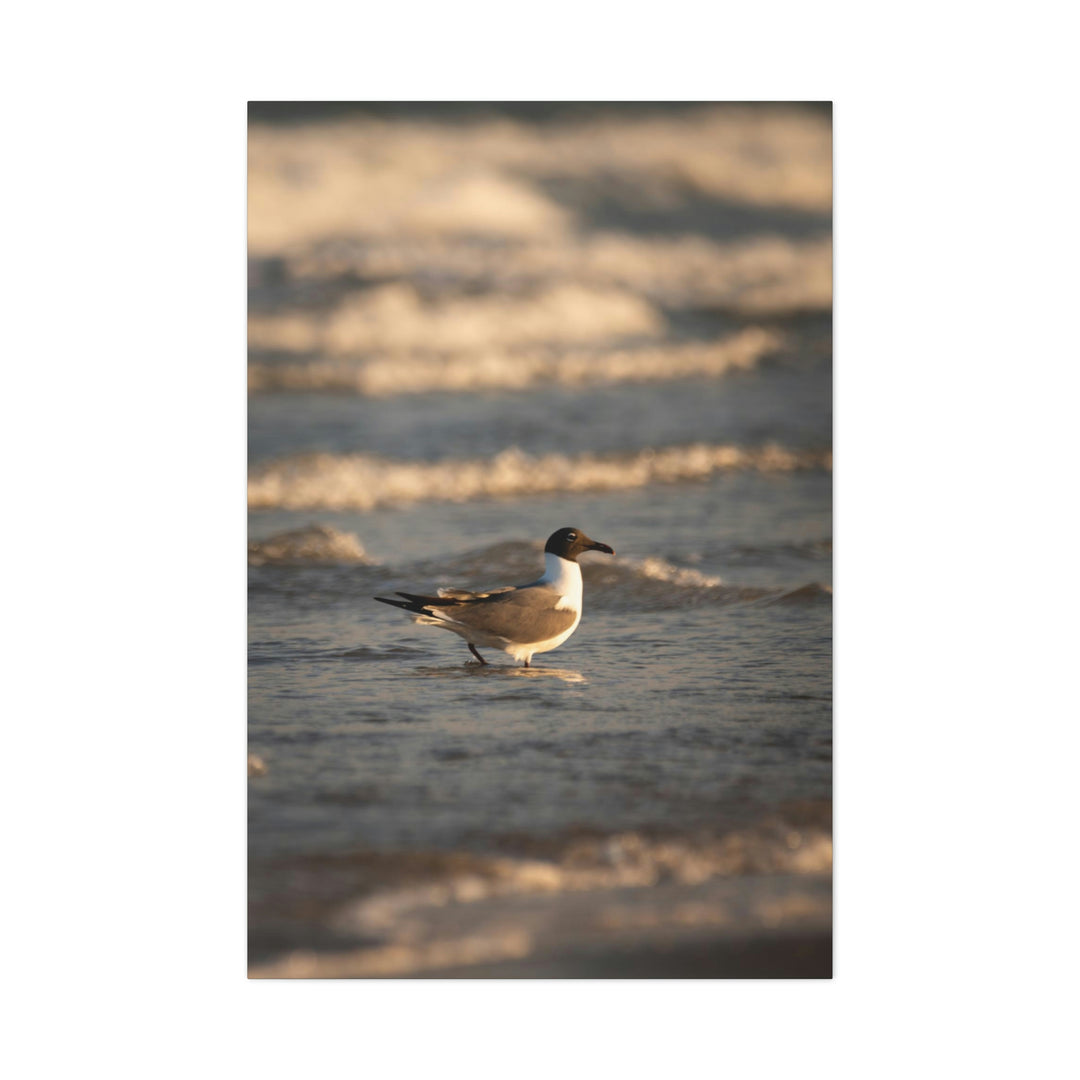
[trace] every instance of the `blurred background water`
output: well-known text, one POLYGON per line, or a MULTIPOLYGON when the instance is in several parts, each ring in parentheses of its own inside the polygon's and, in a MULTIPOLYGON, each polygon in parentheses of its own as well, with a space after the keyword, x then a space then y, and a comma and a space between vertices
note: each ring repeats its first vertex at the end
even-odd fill
POLYGON ((252 103, 249 128, 249 924, 252 973, 263 976, 633 976, 826 975, 831 971, 831 122, 824 105, 381 105, 252 103), (548 533, 575 524, 619 553, 584 557, 585 613, 575 636, 526 671, 501 654, 481 669, 458 637, 418 626, 370 599, 389 590, 497 586, 535 579, 548 533))

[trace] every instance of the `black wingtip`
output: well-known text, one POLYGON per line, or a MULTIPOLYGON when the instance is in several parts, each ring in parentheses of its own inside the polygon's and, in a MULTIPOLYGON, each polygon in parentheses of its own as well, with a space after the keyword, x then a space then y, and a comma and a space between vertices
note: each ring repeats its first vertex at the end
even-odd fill
MULTIPOLYGON (((425 608, 424 598, 416 597, 409 597, 403 600, 398 600, 380 597, 372 597, 376 600, 394 607, 417 615, 430 614, 425 608)), ((398 593, 397 595, 403 596, 407 596, 407 594, 398 593)))

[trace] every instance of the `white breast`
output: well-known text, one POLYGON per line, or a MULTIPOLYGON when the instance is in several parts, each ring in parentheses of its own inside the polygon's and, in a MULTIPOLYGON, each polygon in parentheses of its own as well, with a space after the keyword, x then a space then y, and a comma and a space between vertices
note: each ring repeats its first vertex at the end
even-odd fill
POLYGON ((540 582, 553 588, 561 596, 555 607, 561 610, 572 610, 580 616, 582 608, 582 579, 580 567, 576 561, 567 560, 550 552, 545 552, 545 574, 539 579, 540 582))

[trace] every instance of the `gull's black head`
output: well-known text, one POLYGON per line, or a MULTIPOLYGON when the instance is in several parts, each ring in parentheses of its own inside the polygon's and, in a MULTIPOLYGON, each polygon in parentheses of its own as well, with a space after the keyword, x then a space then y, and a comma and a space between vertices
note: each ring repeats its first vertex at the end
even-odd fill
POLYGON ((595 550, 615 555, 613 548, 606 544, 594 541, 587 536, 582 530, 572 527, 565 527, 552 534, 548 539, 545 546, 545 552, 555 554, 570 561, 576 561, 578 556, 586 551, 595 550))

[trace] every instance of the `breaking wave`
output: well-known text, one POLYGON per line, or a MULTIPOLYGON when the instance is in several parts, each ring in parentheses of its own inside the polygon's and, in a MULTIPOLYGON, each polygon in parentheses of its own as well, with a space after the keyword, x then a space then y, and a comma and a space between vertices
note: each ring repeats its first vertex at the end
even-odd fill
POLYGON ((272 265, 252 264, 257 281, 268 271, 289 282, 297 297, 314 288, 356 288, 358 283, 409 280, 453 286, 457 291, 527 294, 561 283, 592 290, 623 289, 669 309, 708 308, 743 314, 772 315, 797 310, 829 310, 832 298, 832 242, 828 236, 799 241, 772 235, 722 243, 699 235, 663 237, 606 232, 571 238, 539 238, 494 248, 491 244, 393 238, 361 243, 343 238, 275 261, 272 265))
POLYGON ((553 285, 531 296, 455 296, 425 301, 411 283, 397 282, 354 293, 329 313, 252 314, 248 323, 248 345, 254 349, 346 356, 372 351, 399 353, 436 349, 445 353, 546 344, 573 345, 659 335, 666 328, 663 317, 647 300, 615 288, 597 289, 568 284, 553 285))
POLYGON ((722 582, 719 577, 704 574, 692 568, 677 567, 656 555, 639 560, 627 560, 627 565, 638 575, 644 578, 670 584, 695 588, 712 588, 720 586, 722 582))
MULTIPOLYGON (((331 576, 322 581, 306 581, 307 596, 321 604, 327 597, 366 596, 374 589, 435 588, 448 584, 479 590, 535 580, 542 564, 542 544, 536 541, 504 541, 451 556, 394 565, 379 564, 364 555, 363 545, 355 534, 313 524, 305 529, 282 532, 249 544, 248 561, 252 567, 309 566, 325 568, 331 576), (358 575, 356 567, 363 566, 366 573, 358 575)), ((798 586, 726 585, 720 576, 673 563, 657 554, 589 560, 581 567, 591 608, 598 610, 663 610, 702 605, 754 604, 796 606, 832 603, 832 587, 816 581, 798 586)), ((253 589, 274 591, 282 585, 274 576, 262 576, 252 580, 253 589)))
POLYGON ((252 363, 249 367, 249 390, 346 390, 373 397, 432 392, 457 392, 493 389, 519 390, 540 384, 570 386, 648 382, 694 378, 713 378, 734 370, 748 370, 781 347, 784 338, 778 333, 753 326, 719 342, 679 344, 600 352, 573 351, 562 353, 522 350, 486 350, 442 356, 377 356, 360 362, 341 359, 327 359, 298 362, 252 363))
POLYGON ((795 450, 772 444, 757 448, 703 443, 611 455, 587 454, 572 456, 554 453, 534 456, 512 447, 489 459, 455 459, 433 462, 390 460, 370 455, 307 454, 254 466, 249 472, 248 499, 250 508, 366 510, 381 506, 428 500, 458 502, 542 494, 616 490, 704 479, 721 470, 754 470, 765 473, 786 473, 798 470, 831 468, 831 451, 795 450))
POLYGON ((640 557, 592 562, 582 568, 592 607, 604 610, 668 610, 701 604, 718 605, 763 603, 769 605, 808 605, 823 601, 831 603, 832 591, 830 586, 814 582, 792 589, 779 586, 727 585, 720 576, 707 574, 693 568, 677 566, 658 556, 640 557))
POLYGON ((363 947, 323 955, 297 951, 252 970, 253 977, 355 977, 397 975, 531 956, 586 936, 592 944, 624 945, 645 933, 651 937, 698 931, 740 934, 827 931, 831 920, 832 840, 827 827, 794 828, 776 821, 768 826, 735 831, 719 838, 652 839, 635 832, 577 840, 548 858, 508 858, 455 853, 388 856, 380 871, 384 879, 400 876, 403 883, 342 903, 331 921, 342 941, 364 942, 363 947))
MULTIPOLYGON (((300 529, 281 532, 248 544, 248 563, 253 566, 282 565, 359 564, 369 566, 376 565, 365 553, 362 543, 356 534, 324 525, 313 524, 300 529)), ((478 574, 525 575, 537 572, 544 546, 536 541, 503 541, 437 562, 427 560, 400 568, 402 572, 430 577, 449 575, 474 576, 478 574)), ((719 587, 722 583, 719 577, 705 574, 695 569, 677 566, 659 556, 619 557, 599 563, 590 563, 584 569, 591 582, 598 587, 637 580, 651 581, 695 589, 719 587)))
POLYGON ((357 903, 344 913, 341 921, 365 933, 377 933, 393 927, 402 915, 418 909, 468 903, 510 895, 579 892, 617 888, 647 888, 667 881, 694 886, 719 875, 774 874, 823 874, 832 871, 832 835, 820 829, 788 831, 745 830, 712 841, 652 840, 634 832, 575 842, 555 860, 476 857, 468 868, 420 887, 405 888, 379 894, 357 903))
POLYGON ((354 534, 341 531, 327 525, 311 525, 304 528, 282 532, 263 540, 248 542, 248 564, 256 566, 271 564, 276 565, 351 563, 368 564, 369 560, 359 540, 354 534))
POLYGON ((556 199, 553 183, 596 200, 669 208, 703 198, 822 214, 831 210, 831 124, 825 116, 787 106, 752 109, 730 105, 699 109, 679 115, 577 117, 541 126, 499 117, 451 125, 419 121, 360 118, 283 128, 254 123, 248 133, 249 241, 253 254, 310 244, 331 236, 480 236, 495 239, 547 236, 577 225, 583 213, 582 198, 556 199))

